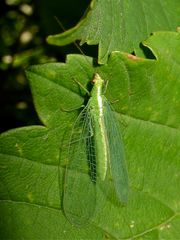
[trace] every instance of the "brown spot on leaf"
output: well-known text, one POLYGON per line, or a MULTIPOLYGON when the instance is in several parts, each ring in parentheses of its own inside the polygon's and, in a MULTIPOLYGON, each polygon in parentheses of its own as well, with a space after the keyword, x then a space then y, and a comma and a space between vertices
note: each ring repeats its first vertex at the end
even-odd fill
POLYGON ((129 59, 134 60, 138 60, 139 58, 137 56, 130 54, 127 55, 129 59))

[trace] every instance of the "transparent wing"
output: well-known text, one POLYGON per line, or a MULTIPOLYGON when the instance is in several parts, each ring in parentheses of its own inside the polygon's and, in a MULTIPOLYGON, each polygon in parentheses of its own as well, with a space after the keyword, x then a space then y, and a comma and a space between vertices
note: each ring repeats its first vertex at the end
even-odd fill
POLYGON ((65 174, 65 180, 63 202, 64 211, 66 216, 71 223, 79 226, 87 224, 91 219, 95 213, 96 203, 96 171, 95 156, 93 140, 93 136, 92 121, 89 108, 89 103, 83 110, 78 117, 73 127, 70 140, 68 152, 68 162, 65 174))
POLYGON ((109 161, 110 169, 115 188, 117 195, 121 203, 126 203, 128 199, 128 191, 129 187, 128 182, 128 176, 126 164, 125 159, 125 155, 123 142, 122 137, 121 135, 118 121, 112 108, 105 97, 104 98, 104 112, 105 126, 107 130, 107 134, 109 149, 109 161))

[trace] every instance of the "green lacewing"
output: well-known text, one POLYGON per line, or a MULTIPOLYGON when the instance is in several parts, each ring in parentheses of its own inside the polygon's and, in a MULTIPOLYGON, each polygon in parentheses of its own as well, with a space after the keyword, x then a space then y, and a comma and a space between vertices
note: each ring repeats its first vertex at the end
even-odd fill
MULTIPOLYGON (((103 93, 103 89, 105 86, 104 80, 96 73, 92 81, 93 85, 89 100, 86 106, 79 115, 73 127, 69 143, 68 158, 68 163, 66 167, 63 200, 63 206, 64 212, 67 218, 73 225, 82 226, 90 222, 93 217, 100 208, 101 210, 104 197, 101 191, 108 192, 109 175, 112 178, 117 196, 121 203, 127 203, 128 197, 128 190, 129 186, 128 179, 128 175, 125 160, 125 156, 123 143, 117 119, 116 118, 113 109, 106 98, 103 93)), ((75 41, 74 43, 78 50, 82 53, 89 64, 89 62, 78 44, 75 41)), ((61 28, 65 31, 65 29, 60 21, 55 17, 61 28)))
POLYGON ((105 87, 105 81, 96 73, 92 81, 93 85, 88 103, 81 112, 74 124, 71 135, 68 150, 68 163, 66 168, 63 201, 64 212, 67 218, 73 225, 82 226, 89 223, 102 206, 105 198, 104 194, 109 191, 108 189, 109 177, 111 176, 116 194, 119 201, 124 204, 127 203, 128 197, 128 175, 126 166, 123 142, 119 128, 119 124, 112 107, 104 95, 103 91, 105 87))

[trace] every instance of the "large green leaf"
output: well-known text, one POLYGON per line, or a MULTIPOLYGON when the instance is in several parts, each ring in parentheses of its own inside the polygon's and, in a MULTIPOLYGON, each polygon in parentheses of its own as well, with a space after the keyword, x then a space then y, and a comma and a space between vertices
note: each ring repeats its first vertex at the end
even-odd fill
POLYGON ((152 60, 140 58, 124 53, 114 52, 110 55, 107 64, 102 66, 92 65, 92 59, 79 55, 69 55, 66 63, 53 63, 30 67, 27 72, 30 82, 37 112, 45 126, 35 126, 12 130, 2 134, 0 139, 1 165, 1 185, 0 189, 1 201, 1 239, 102 239, 107 238, 114 239, 178 239, 180 232, 180 203, 179 199, 180 191, 179 185, 180 179, 180 128, 180 70, 179 66, 180 62, 180 34, 169 32, 156 32, 143 44, 153 51, 156 59, 152 60), (130 196, 127 206, 123 207, 118 205, 114 191, 107 197, 105 205, 89 226, 82 228, 73 227, 66 219, 63 213, 61 204, 63 176, 65 160, 59 163, 60 147, 61 149, 61 156, 60 160, 64 160, 64 154, 67 150, 67 146, 63 142, 70 133, 70 129, 80 110, 66 112, 62 109, 69 109, 76 108, 83 104, 85 94, 74 80, 81 82, 84 86, 88 86, 94 71, 98 71, 102 78, 109 80, 109 84, 106 95, 109 101, 119 100, 114 106, 118 119, 126 123, 123 130, 122 128, 130 181, 130 196))
POLYGON ((71 43, 78 39, 81 40, 81 44, 86 42, 91 45, 99 44, 99 53, 98 55, 99 63, 106 63, 109 53, 116 50, 127 52, 140 52, 139 47, 139 42, 148 37, 151 32, 162 30, 168 30, 175 31, 180 21, 180 15, 179 0, 150 0, 138 0, 134 1, 130 0, 123 1, 115 0, 93 0, 88 10, 77 25, 64 33, 47 37, 47 41, 51 44, 62 46, 71 43))

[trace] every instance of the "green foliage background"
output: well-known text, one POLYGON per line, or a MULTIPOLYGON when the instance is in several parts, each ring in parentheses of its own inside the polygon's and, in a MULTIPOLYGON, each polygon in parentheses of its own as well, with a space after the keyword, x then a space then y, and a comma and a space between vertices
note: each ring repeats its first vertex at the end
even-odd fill
MULTIPOLYGON (((180 217, 179 211, 180 203, 179 199, 180 191, 179 185, 180 179, 180 135, 179 131, 180 123, 180 81, 179 77, 180 51, 180 35, 177 29, 179 22, 180 10, 178 1, 120 1, 116 0, 112 1, 99 0, 93 2, 77 26, 62 34, 48 37, 48 42, 52 44, 63 45, 79 39, 90 44, 99 44, 98 53, 98 63, 106 63, 98 66, 89 58, 91 66, 83 56, 77 55, 69 55, 65 63, 50 63, 30 67, 27 71, 27 76, 29 80, 37 113, 44 126, 32 126, 11 130, 2 134, 0 139, 1 177, 1 233, 2 239, 129 239, 179 239, 180 217), (81 105, 84 101, 84 94, 72 80, 74 78, 86 86, 97 70, 104 79, 109 79, 107 95, 108 100, 118 99, 120 101, 114 106, 118 118, 126 122, 126 126, 123 130, 123 134, 130 180, 130 198, 126 207, 119 206, 114 191, 110 194, 103 209, 93 220, 91 224, 84 228, 76 228, 69 223, 64 216, 61 203, 64 166, 65 162, 61 161, 59 169, 60 145, 61 147, 61 158, 64 159, 64 153, 68 150, 61 144, 65 134, 69 135, 74 119, 78 116, 78 111, 69 113, 62 111, 62 106, 67 109, 81 105), (139 57, 131 56, 131 52, 136 53, 139 57), (155 32, 151 37, 150 32, 155 32)), ((51 17, 51 6, 43 2, 40 14, 43 26, 47 26, 48 33, 54 34, 52 25, 46 24, 51 17)), ((48 51, 37 56, 39 62, 48 51)), ((55 60, 45 56, 45 62, 55 60)), ((28 57, 27 66, 32 55, 27 53, 28 57)), ((23 65, 25 60, 20 58, 23 65)), ((10 67, 5 66, 4 71, 10 67)), ((69 51, 65 47, 64 52, 69 51)))

